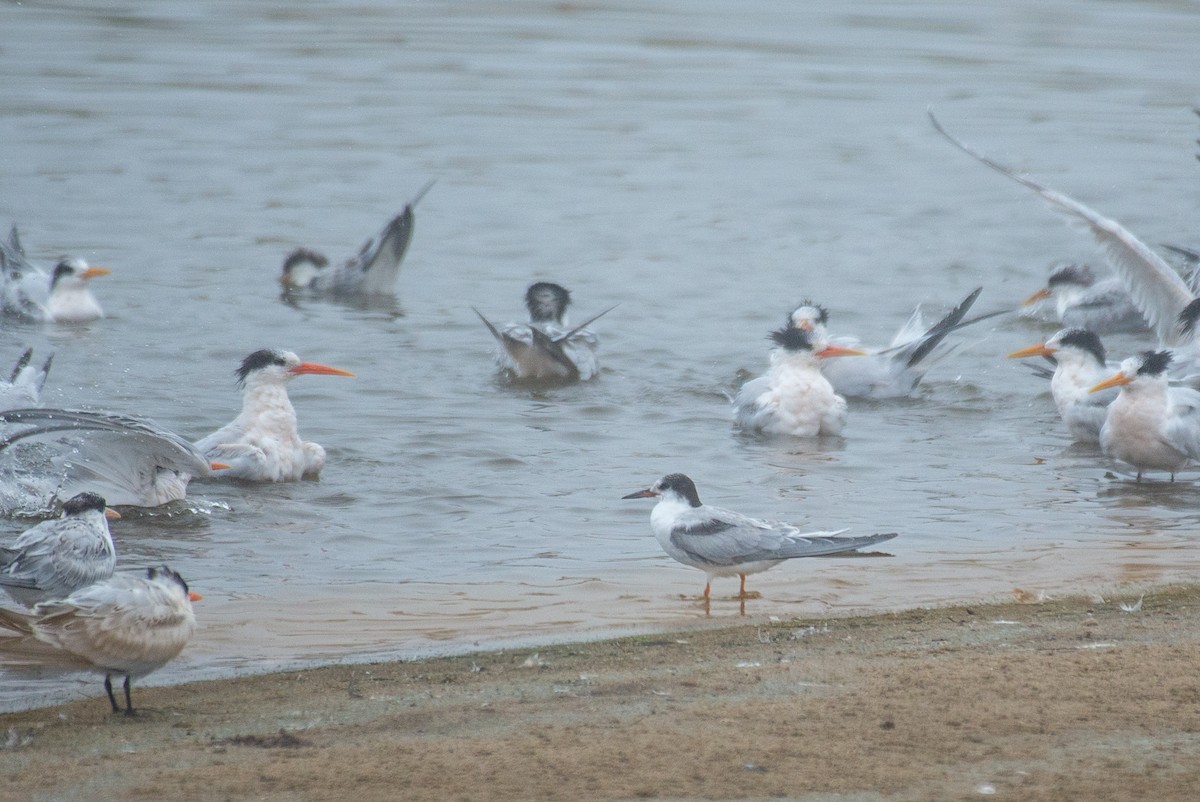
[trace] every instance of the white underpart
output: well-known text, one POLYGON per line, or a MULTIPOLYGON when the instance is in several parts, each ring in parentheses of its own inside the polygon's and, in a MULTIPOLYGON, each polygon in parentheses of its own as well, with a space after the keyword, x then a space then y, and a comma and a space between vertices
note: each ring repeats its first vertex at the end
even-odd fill
MULTIPOLYGON (((1200 392, 1185 388, 1171 388, 1162 376, 1138 376, 1130 383, 1123 386, 1116 400, 1110 404, 1108 414, 1100 433, 1100 445, 1105 454, 1133 465, 1140 476, 1144 470, 1165 470, 1173 474, 1200 457, 1200 392)), ((1131 375, 1138 369, 1137 357, 1122 362, 1122 372, 1131 375)))
POLYGON ((835 393, 832 385, 822 374, 816 357, 811 351, 792 352, 779 348, 771 353, 771 368, 766 376, 745 383, 734 400, 734 418, 742 427, 767 433, 807 437, 822 435, 838 436, 844 428, 847 415, 846 400, 835 393))
POLYGON ((325 451, 319 444, 301 441, 297 426, 297 418, 286 389, 285 369, 272 367, 265 370, 256 371, 247 377, 241 414, 231 423, 196 443, 196 447, 214 461, 228 464, 230 469, 218 471, 217 475, 260 481, 294 481, 319 474, 325 463, 325 451))

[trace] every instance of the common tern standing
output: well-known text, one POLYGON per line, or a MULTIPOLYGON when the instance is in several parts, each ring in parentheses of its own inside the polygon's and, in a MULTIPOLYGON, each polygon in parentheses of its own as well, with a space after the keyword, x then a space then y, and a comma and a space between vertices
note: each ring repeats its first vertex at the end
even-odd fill
POLYGON ((22 533, 10 547, 0 547, 0 586, 16 599, 28 607, 49 599, 61 599, 81 588, 111 576, 115 566, 116 554, 107 519, 119 519, 119 514, 106 507, 105 499, 87 491, 64 502, 62 518, 43 522, 22 533))
POLYGON ((243 393, 242 411, 235 420, 194 444, 209 459, 226 466, 215 475, 257 481, 293 481, 318 475, 325 464, 326 451, 319 444, 300 440, 295 411, 288 396, 286 385, 291 379, 304 374, 333 375, 354 377, 353 373, 319 364, 301 361, 295 353, 271 349, 262 349, 247 356, 235 372, 243 393))
POLYGON ((192 603, 203 597, 189 590, 183 578, 165 565, 134 574, 122 572, 85 587, 60 600, 42 602, 26 613, 0 608, 0 653, 40 662, 79 663, 96 668, 105 674, 104 686, 114 713, 121 712, 112 688, 112 676, 124 675, 125 715, 134 715, 130 690, 131 678, 140 678, 165 665, 182 651, 194 632, 195 620, 192 603))
POLYGON ((529 324, 509 323, 501 331, 477 309, 472 307, 501 347, 497 359, 501 366, 519 380, 560 380, 565 381, 588 380, 598 373, 598 337, 586 327, 615 307, 611 307, 590 318, 581 325, 571 328, 567 322, 566 310, 571 301, 569 290, 551 282, 536 282, 527 289, 525 302, 529 315, 529 324))
POLYGON ((88 282, 93 278, 110 274, 109 268, 90 265, 80 258, 64 258, 48 273, 32 264, 27 258, 21 245, 17 229, 14 225, 7 243, 0 241, 0 307, 3 313, 31 320, 50 322, 84 322, 104 317, 103 311, 90 290, 88 282))
POLYGON ((377 236, 367 240, 356 255, 340 264, 330 267, 328 258, 316 251, 306 248, 296 248, 284 260, 280 281, 286 292, 300 290, 339 295, 377 295, 394 293, 400 265, 408 248, 415 226, 414 208, 435 182, 431 180, 401 211, 387 223, 377 236))
POLYGON ((830 344, 818 333, 795 326, 790 319, 786 326, 771 333, 770 337, 778 347, 772 350, 768 374, 744 383, 733 400, 735 422, 744 430, 801 437, 840 436, 846 422, 847 408, 845 399, 837 393, 821 371, 820 361, 829 357, 861 355, 865 352, 830 344))
POLYGON ((943 342, 952 331, 1003 313, 998 312, 963 320, 983 289, 977 288, 945 316, 932 325, 926 324, 919 306, 886 348, 862 351, 858 340, 852 337, 833 337, 827 333, 828 310, 807 300, 794 310, 791 316, 791 325, 815 333, 819 339, 826 339, 840 347, 854 349, 864 357, 852 360, 821 361, 820 370, 839 395, 856 398, 889 399, 911 396, 928 371, 956 348, 943 342))
POLYGON ((1099 392, 1111 387, 1121 387, 1119 395, 1111 404, 1100 434, 1101 448, 1107 456, 1132 464, 1136 469, 1139 482, 1146 470, 1166 470, 1174 481, 1175 473, 1200 458, 1200 392, 1189 388, 1169 387, 1166 372, 1172 360, 1170 351, 1146 351, 1123 361, 1118 372, 1093 386, 1091 392, 1099 392))
POLYGON ((1069 328, 1058 331, 1044 342, 1010 353, 1008 358, 1049 357, 1057 363, 1051 379, 1051 390, 1057 410, 1076 442, 1099 443, 1101 429, 1107 416, 1109 404, 1116 398, 1119 391, 1113 388, 1090 393, 1094 386, 1113 373, 1106 363, 1105 349, 1098 336, 1089 330, 1077 328, 1069 328))
POLYGON ((644 498, 659 498, 651 513, 651 528, 664 551, 677 562, 705 571, 707 580, 703 596, 707 606, 710 597, 712 580, 717 577, 740 577, 739 599, 756 598, 759 594, 747 594, 745 587, 746 576, 766 570, 787 559, 834 554, 852 551, 892 539, 897 533, 891 533, 854 537, 838 537, 844 531, 804 533, 790 524, 754 519, 736 512, 702 504, 693 481, 684 474, 674 473, 665 476, 646 489, 625 495, 623 499, 644 498))

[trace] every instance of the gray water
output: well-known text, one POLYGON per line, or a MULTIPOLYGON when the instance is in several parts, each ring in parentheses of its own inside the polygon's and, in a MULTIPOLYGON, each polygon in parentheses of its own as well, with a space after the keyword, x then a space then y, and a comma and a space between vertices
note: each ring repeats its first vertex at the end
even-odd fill
MULTIPOLYGON (((1050 261, 1099 258, 1093 245, 1024 191, 951 149, 926 123, 927 105, 966 141, 1121 221, 1149 242, 1197 242, 1200 172, 1196 159, 1200 10, 1195 2, 890 2, 822 5, 776 2, 257 3, 143 0, 98 9, 91 3, 0 4, 0 227, 16 222, 33 257, 77 254, 115 271, 93 285, 109 317, 81 327, 2 323, 0 357, 12 360, 25 345, 56 356, 45 402, 136 413, 195 438, 230 420, 241 403, 231 372, 249 351, 270 345, 355 372, 359 378, 301 377, 290 386, 304 436, 325 445, 330 459, 320 481, 266 486, 194 482, 189 513, 131 516, 113 526, 124 566, 169 561, 201 594, 198 634, 181 658, 148 680, 159 683, 370 655, 406 657, 492 645, 534 650, 543 641, 702 623, 702 574, 667 559, 648 530, 649 502, 619 500, 670 471, 690 473, 706 502, 817 528, 900 532, 884 559, 803 560, 752 578, 748 617, 843 614, 1029 593, 1098 593, 1123 600, 1156 583, 1194 579, 1200 566, 1200 486, 1195 475, 1139 485, 1092 449, 1071 446, 1043 383, 1002 357, 1050 331, 1006 316, 974 329, 910 402, 853 405, 844 439, 819 442, 749 438, 732 429, 726 394, 767 366, 767 334, 802 297, 828 305, 834 330, 884 345, 920 301, 942 310, 983 285, 979 310, 1010 308, 1043 283, 1050 261), (618 303, 600 322, 602 376, 584 385, 530 391, 498 380, 489 336, 469 307, 500 321, 521 317, 522 291, 534 279, 556 280, 573 290, 576 321, 618 303), (394 304, 283 303, 275 280, 282 255, 301 243, 347 257, 430 178, 394 304)), ((5 674, 0 699, 6 707, 97 693, 94 675, 38 680, 5 674)), ((730 580, 717 584, 712 621, 741 621, 730 580)), ((1129 336, 1106 340, 1115 356, 1140 346, 1129 336)), ((0 521, 6 539, 29 524, 0 521)))

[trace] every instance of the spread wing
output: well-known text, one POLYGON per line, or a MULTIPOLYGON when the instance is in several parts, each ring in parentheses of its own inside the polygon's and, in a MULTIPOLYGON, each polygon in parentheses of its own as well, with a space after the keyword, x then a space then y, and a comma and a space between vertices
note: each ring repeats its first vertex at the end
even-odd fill
POLYGON ((1162 258, 1116 221, 1104 217, 1092 209, 1057 191, 1047 188, 977 152, 945 131, 930 110, 929 116, 935 130, 957 148, 1001 174, 1027 187, 1042 197, 1052 208, 1086 224, 1102 247, 1110 264, 1126 286, 1136 304, 1163 345, 1176 345, 1179 338, 1177 320, 1184 307, 1193 300, 1193 295, 1185 282, 1162 258))
POLYGON ((61 501, 85 490, 99 493, 112 505, 153 506, 163 502, 156 496, 158 472, 165 470, 193 476, 209 475, 209 463, 203 454, 185 439, 144 419, 110 413, 46 408, 0 411, 0 473, 23 472, 41 475, 54 484, 54 495, 61 501))

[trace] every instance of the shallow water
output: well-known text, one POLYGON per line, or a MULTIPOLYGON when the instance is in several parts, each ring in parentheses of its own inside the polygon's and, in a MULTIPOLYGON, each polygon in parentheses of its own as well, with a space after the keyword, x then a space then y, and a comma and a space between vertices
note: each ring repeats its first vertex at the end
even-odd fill
MULTIPOLYGON (((168 682, 348 656, 397 656, 699 623, 702 574, 666 559, 648 530, 649 503, 619 499, 672 470, 691 474, 706 502, 815 527, 900 532, 884 559, 803 560, 752 578, 752 617, 883 610, 1012 592, 1136 594, 1146 584, 1196 577, 1200 492, 1196 480, 1136 484, 1093 450, 1070 445, 1044 385, 1002 355, 1049 332, 1008 317, 978 327, 910 402, 853 405, 845 439, 817 442, 747 438, 732 429, 726 395, 767 365, 767 333, 805 296, 831 308, 832 330, 884 344, 920 301, 939 311, 984 285, 979 311, 1013 306, 1040 285, 1052 260, 1099 259, 1093 246, 1023 190, 956 152, 927 125, 927 105, 964 140, 1117 219, 1150 242, 1197 242, 1200 171, 1195 159, 1198 4, 1187 2, 866 3, 818 10, 784 2, 504 3, 185 3, 162 0, 94 9, 88 3, 0 4, 0 225, 19 223, 27 250, 45 261, 70 252, 115 270, 94 286, 110 317, 79 327, 2 323, 0 355, 55 352, 46 402, 142 414, 194 438, 228 421, 240 404, 231 372, 250 350, 273 345, 358 373, 358 379, 303 377, 290 386, 304 432, 331 455, 321 481, 281 485, 192 484, 197 513, 131 516, 113 527, 124 566, 169 561, 201 594, 198 634, 182 658, 149 679, 168 682), (618 303, 600 322, 602 376, 582 386, 529 390, 497 379, 490 338, 469 307, 499 322, 520 316, 523 288, 534 279, 558 280, 574 292, 576 320, 618 303), (275 280, 282 255, 300 243, 346 258, 430 179, 394 304, 283 303, 275 280)), ((91 675, 54 683, 7 675, 0 696, 4 707, 100 690, 91 675)), ((1114 356, 1138 347, 1136 337, 1107 338, 1114 356)), ((736 620, 737 603, 719 599, 712 618, 736 620)), ((27 524, 7 521, 0 534, 12 537, 27 524)))

